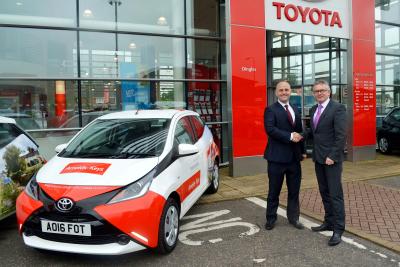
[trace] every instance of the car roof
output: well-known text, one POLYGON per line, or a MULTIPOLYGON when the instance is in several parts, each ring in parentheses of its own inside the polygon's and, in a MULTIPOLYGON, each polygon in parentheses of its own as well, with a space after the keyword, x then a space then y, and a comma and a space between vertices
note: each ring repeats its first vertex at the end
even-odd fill
POLYGON ((0 117, 0 123, 9 123, 16 124, 16 121, 14 119, 1 116, 0 117))
POLYGON ((186 110, 168 109, 164 109, 162 110, 141 110, 137 111, 135 110, 118 112, 112 113, 99 117, 98 119, 132 119, 130 118, 138 119, 159 118, 171 119, 173 117, 177 114, 198 115, 195 112, 186 110))

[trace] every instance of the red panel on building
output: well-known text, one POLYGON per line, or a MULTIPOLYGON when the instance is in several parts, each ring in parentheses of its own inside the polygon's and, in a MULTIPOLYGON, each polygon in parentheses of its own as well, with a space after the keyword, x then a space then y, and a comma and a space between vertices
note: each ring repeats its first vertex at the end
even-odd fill
POLYGON ((232 103, 233 145, 233 156, 238 157, 262 155, 266 144, 266 135, 264 131, 263 120, 263 114, 266 103, 266 35, 265 29, 236 26, 232 25, 231 30, 232 78, 232 103))
POLYGON ((230 6, 231 24, 246 25, 252 26, 265 27, 264 3, 264 0, 230 0, 230 6))
POLYGON ((353 72, 353 146, 358 146, 375 145, 376 141, 376 73, 375 48, 375 32, 374 15, 375 1, 371 0, 353 0, 352 5, 352 10, 353 28, 352 27, 353 72))

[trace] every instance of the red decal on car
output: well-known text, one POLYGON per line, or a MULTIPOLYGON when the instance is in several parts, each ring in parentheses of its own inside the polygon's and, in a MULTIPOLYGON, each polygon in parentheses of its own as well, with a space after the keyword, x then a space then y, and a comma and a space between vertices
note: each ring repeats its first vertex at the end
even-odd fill
POLYGON ((178 194, 180 195, 181 201, 185 201, 183 200, 192 193, 200 184, 200 171, 197 171, 197 172, 182 184, 177 190, 178 194))
POLYGON ((97 163, 81 162, 77 162, 75 163, 71 163, 66 166, 60 173, 60 174, 69 173, 87 173, 92 174, 103 175, 107 169, 108 169, 111 164, 107 163, 97 163))

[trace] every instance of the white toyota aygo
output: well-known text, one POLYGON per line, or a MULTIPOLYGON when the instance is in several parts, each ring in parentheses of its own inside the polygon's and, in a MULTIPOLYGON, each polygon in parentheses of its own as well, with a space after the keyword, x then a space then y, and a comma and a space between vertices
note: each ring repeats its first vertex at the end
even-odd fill
POLYGON ((179 110, 140 110, 113 113, 98 118, 84 128, 68 143, 55 147, 58 154, 43 166, 31 180, 17 200, 17 218, 20 232, 26 245, 41 249, 75 253, 110 255, 123 254, 149 248, 156 249, 161 253, 169 253, 175 248, 178 239, 180 220, 202 195, 206 191, 214 193, 218 190, 220 154, 209 129, 195 112, 179 110))

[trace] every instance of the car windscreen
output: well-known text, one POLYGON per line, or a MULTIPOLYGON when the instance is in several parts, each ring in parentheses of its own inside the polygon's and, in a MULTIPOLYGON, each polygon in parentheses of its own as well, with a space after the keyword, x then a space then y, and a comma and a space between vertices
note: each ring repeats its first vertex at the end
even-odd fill
POLYGON ((142 158, 159 156, 162 152, 165 145, 170 123, 170 119, 153 119, 119 119, 97 120, 82 130, 79 134, 58 156, 72 158, 114 158, 118 159, 129 158, 142 158))

